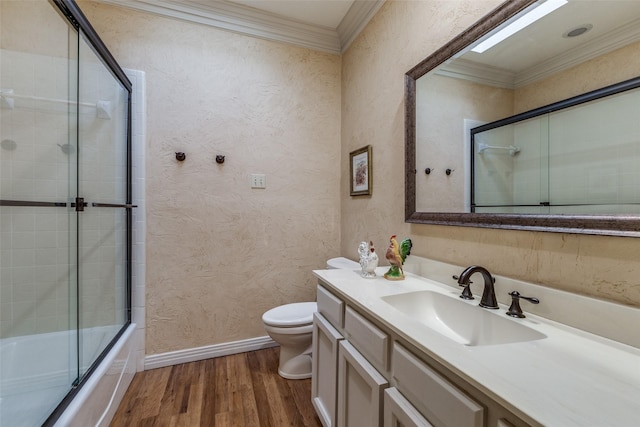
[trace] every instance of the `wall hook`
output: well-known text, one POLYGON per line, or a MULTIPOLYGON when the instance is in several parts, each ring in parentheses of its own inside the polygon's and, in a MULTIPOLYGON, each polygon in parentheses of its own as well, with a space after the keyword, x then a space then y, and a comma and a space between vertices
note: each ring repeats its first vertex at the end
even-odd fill
POLYGON ((426 168, 425 170, 425 174, 429 175, 433 170, 430 168, 426 168))
POLYGON ((186 158, 186 156, 184 152, 177 152, 175 153, 177 161, 184 161, 186 158))
POLYGON ((12 151, 16 149, 17 147, 17 142, 11 139, 3 139, 0 144, 1 148, 8 151, 12 151))
POLYGON ((447 176, 451 175, 451 173, 456 169, 452 169, 448 168, 445 171, 445 172, 447 176))
POLYGON ((223 164, 225 160, 225 156, 223 155, 216 155, 215 161, 219 164, 223 164))

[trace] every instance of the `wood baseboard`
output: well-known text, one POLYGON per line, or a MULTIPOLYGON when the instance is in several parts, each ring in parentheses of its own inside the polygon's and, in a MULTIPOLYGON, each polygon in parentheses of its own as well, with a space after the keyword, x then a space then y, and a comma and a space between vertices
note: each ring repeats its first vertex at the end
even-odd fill
POLYGON ((195 348, 180 350, 158 354, 145 356, 144 363, 144 370, 148 370, 185 363, 246 352, 269 348, 279 346, 269 336, 260 337, 237 341, 195 348))

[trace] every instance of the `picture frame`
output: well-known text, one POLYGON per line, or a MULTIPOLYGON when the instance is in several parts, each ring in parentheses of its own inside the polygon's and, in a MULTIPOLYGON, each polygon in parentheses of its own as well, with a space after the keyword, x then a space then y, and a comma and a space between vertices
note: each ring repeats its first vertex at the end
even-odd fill
POLYGON ((372 195, 372 148, 370 144, 366 146, 350 152, 350 196, 372 195))

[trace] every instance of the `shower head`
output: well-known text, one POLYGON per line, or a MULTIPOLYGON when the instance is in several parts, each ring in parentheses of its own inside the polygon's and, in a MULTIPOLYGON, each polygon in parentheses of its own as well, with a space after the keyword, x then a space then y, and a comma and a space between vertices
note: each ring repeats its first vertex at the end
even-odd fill
POLYGON ((69 154, 73 154, 75 150, 75 148, 73 145, 69 144, 65 144, 61 145, 62 144, 57 144, 60 148, 63 153, 68 155, 69 154))
POLYGON ((5 139, 0 142, 0 144, 1 148, 5 150, 12 151, 16 149, 17 148, 17 144, 14 140, 10 139, 5 139))

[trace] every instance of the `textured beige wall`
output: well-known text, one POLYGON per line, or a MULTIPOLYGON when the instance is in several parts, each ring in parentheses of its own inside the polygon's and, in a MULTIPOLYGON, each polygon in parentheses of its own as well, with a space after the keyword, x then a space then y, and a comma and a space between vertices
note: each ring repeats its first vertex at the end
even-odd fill
POLYGON ((390 234, 413 238, 413 254, 462 265, 482 264, 495 273, 571 291, 640 306, 640 239, 624 238, 408 224, 404 223, 404 188, 403 77, 405 72, 500 3, 500 1, 397 1, 389 0, 343 56, 342 101, 342 117, 341 246, 343 254, 355 254, 358 241, 371 239, 382 253, 390 234), (365 144, 373 145, 373 193, 371 197, 349 197, 347 153, 365 144))
POLYGON ((284 303, 314 300, 315 284, 310 270, 324 267, 326 259, 339 254, 340 96, 340 57, 243 36, 208 27, 83 1, 79 4, 121 66, 146 71, 148 116, 147 167, 147 195, 146 354, 153 354, 256 337, 266 335, 260 316, 268 309, 284 303), (250 189, 249 174, 266 173, 266 190, 250 189), (182 164, 175 161, 175 151, 185 151, 187 158, 182 164), (216 154, 227 155, 224 165, 215 164, 216 154))

